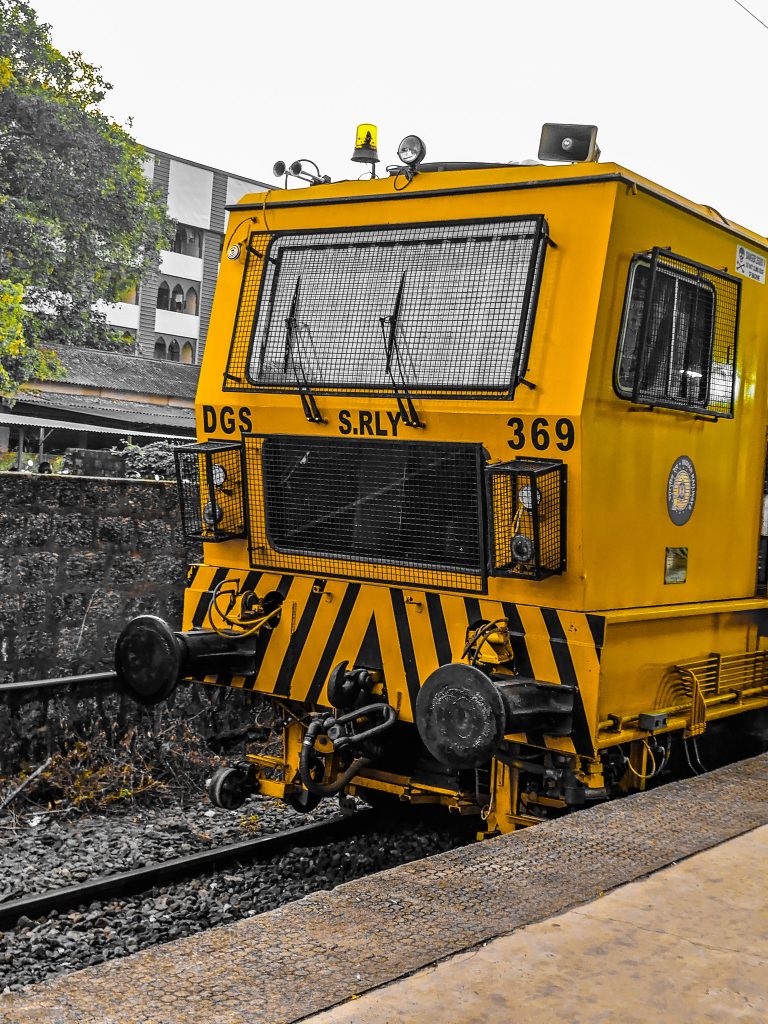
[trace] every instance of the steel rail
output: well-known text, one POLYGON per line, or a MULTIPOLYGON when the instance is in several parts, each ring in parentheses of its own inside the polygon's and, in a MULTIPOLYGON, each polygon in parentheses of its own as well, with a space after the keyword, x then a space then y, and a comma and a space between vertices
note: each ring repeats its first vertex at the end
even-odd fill
POLYGON ((266 859, 294 847, 317 844, 330 839, 339 839, 359 834, 378 820, 372 811, 365 809, 351 814, 335 816, 323 821, 300 826, 275 834, 229 844, 128 871, 89 880, 79 885, 28 895, 12 901, 0 902, 0 929, 9 929, 23 916, 30 918, 42 917, 53 911, 67 911, 98 900, 131 896, 172 881, 196 876, 206 871, 233 863, 266 859))
POLYGON ((64 677, 36 680, 23 681, 0 684, 0 697, 4 694, 9 694, 60 689, 67 687, 89 686, 104 683, 112 683, 116 681, 118 675, 113 671, 104 671, 104 672, 64 677))

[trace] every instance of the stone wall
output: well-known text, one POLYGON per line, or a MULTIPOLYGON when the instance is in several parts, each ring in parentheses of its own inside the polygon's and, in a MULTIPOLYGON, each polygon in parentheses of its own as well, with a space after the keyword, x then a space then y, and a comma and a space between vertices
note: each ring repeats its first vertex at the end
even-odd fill
POLYGON ((143 481, 0 473, 0 683, 83 673, 112 668, 114 641, 128 618, 144 613, 157 614, 179 628, 182 596, 187 563, 198 558, 196 551, 185 549, 179 521, 176 485, 162 481, 143 481))
POLYGON ((186 568, 202 554, 193 546, 185 546, 180 524, 176 485, 166 482, 0 473, 0 773, 39 763, 48 755, 65 752, 82 739, 92 748, 116 747, 127 740, 165 765, 172 751, 190 752, 191 776, 211 773, 207 761, 211 750, 239 749, 254 734, 255 698, 239 691, 196 684, 180 687, 167 702, 147 710, 107 685, 57 689, 39 700, 3 691, 3 683, 83 674, 112 669, 115 641, 127 620, 138 614, 157 614, 180 629, 186 568))

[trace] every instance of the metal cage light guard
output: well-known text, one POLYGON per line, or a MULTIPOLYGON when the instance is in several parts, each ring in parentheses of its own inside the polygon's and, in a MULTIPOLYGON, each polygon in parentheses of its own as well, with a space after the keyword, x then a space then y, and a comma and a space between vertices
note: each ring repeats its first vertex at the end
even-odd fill
POLYGON ((246 526, 242 476, 242 444, 236 442, 209 441, 175 448, 177 480, 184 534, 189 539, 213 542, 246 537, 246 526))
POLYGON ((567 468, 565 464, 548 460, 520 459, 487 467, 486 473, 490 527, 489 574, 535 580, 562 573, 566 566, 566 496, 567 468))

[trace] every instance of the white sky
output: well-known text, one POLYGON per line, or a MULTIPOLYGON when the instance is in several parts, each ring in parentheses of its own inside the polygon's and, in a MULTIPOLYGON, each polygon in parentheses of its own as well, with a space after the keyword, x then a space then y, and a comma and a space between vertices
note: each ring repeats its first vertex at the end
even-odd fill
MULTIPOLYGON (((80 50, 114 86, 104 107, 120 123, 133 118, 133 135, 144 144, 246 176, 271 181, 274 161, 311 157, 333 178, 357 177, 362 168, 350 162, 357 122, 378 124, 380 167, 395 160, 397 144, 404 135, 417 132, 426 142, 428 159, 512 160, 536 157, 541 124, 550 121, 598 124, 602 158, 625 165, 764 234, 768 232, 768 137, 764 114, 768 73, 768 31, 732 0, 446 0, 390 0, 368 4, 346 0, 291 0, 290 5, 260 0, 136 0, 119 4, 96 0, 30 0, 42 20, 52 24, 54 44, 64 50, 80 50)), ((756 16, 768 23, 768 0, 743 0, 756 16)))

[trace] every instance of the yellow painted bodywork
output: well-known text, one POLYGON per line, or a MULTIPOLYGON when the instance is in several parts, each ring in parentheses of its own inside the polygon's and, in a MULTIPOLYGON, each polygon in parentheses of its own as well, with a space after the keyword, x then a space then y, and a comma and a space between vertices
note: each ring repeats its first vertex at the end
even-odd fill
MULTIPOLYGON (((240 257, 222 260, 197 397, 198 439, 239 440, 245 422, 257 433, 339 438, 340 410, 396 413, 395 397, 320 393, 316 398, 324 423, 308 423, 298 394, 223 387, 250 234, 543 214, 554 246, 547 250, 525 377, 535 388, 519 386, 512 400, 456 399, 445 396, 413 399, 424 429, 400 427, 399 440, 483 443, 492 464, 517 456, 562 458, 568 468, 566 572, 540 581, 489 576, 486 592, 476 594, 483 619, 504 618, 502 602, 517 607, 536 680, 565 683, 545 608, 555 614, 581 695, 588 737, 575 764, 586 785, 600 787, 598 749, 643 738, 632 723, 639 713, 677 706, 664 685, 672 665, 709 655, 755 651, 764 644, 761 626, 768 603, 755 594, 766 447, 768 286, 742 276, 734 416, 714 421, 686 412, 632 405, 614 392, 614 364, 632 256, 657 246, 734 275, 737 244, 768 257, 766 240, 614 164, 582 164, 565 167, 530 166, 419 174, 401 197, 394 198, 393 178, 347 182, 247 196, 231 211, 224 250, 240 242, 240 257), (699 483, 695 509, 685 526, 674 525, 667 512, 666 491, 670 467, 683 454, 693 461, 699 483), (560 416, 573 421, 576 441, 570 451, 536 450, 530 443, 533 420, 544 417, 551 428, 560 416), (664 584, 666 548, 688 547, 688 573, 685 583, 664 584), (510 416, 522 419, 528 444, 512 452, 510 416), (602 646, 595 640, 595 621, 601 620, 602 646)), ((281 618, 255 679, 229 682, 272 695, 290 657, 291 692, 276 694, 295 703, 325 703, 325 688, 311 692, 311 682, 324 657, 353 662, 373 616, 384 656, 388 698, 402 721, 412 722, 412 699, 394 609, 400 600, 413 643, 416 675, 421 683, 440 664, 428 602, 440 601, 453 660, 460 658, 469 625, 463 594, 430 594, 424 589, 401 589, 369 582, 359 562, 337 560, 338 578, 324 581, 322 594, 312 594, 317 570, 310 561, 292 580, 281 618), (343 633, 332 651, 325 651, 340 605, 352 585, 358 586, 343 633), (298 651, 292 644, 305 610, 315 597, 310 628, 298 651)), ((217 568, 243 584, 251 570, 246 540, 204 545, 204 559, 186 594, 184 627, 209 626, 204 605, 217 568)), ((492 820, 502 829, 525 820, 512 771, 497 771, 498 792, 508 820, 492 820)), ((276 553, 255 587, 261 596, 277 586, 281 557, 276 553)), ((371 787, 404 794, 410 783, 371 776, 371 787)), ((574 754, 573 740, 546 739, 547 748, 574 754)), ((750 708, 768 705, 765 688, 746 701, 750 708)), ((744 710, 734 703, 717 714, 744 710)))

